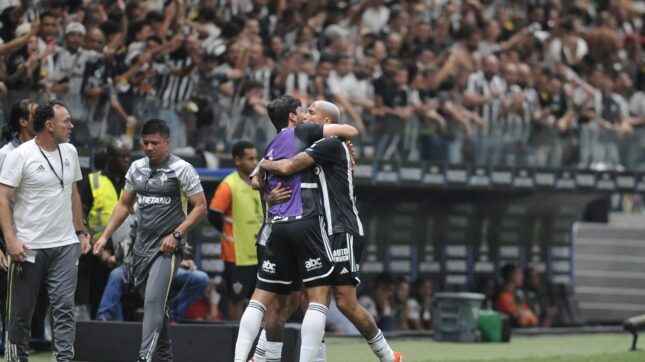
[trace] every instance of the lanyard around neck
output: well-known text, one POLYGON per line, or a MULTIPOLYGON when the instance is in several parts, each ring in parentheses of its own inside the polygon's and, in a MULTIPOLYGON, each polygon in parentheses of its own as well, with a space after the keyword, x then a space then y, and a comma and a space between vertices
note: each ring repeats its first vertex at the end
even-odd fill
POLYGON ((64 183, 63 179, 64 175, 64 167, 62 159, 62 154, 59 145, 57 145, 57 148, 59 155, 61 166, 61 176, 59 177, 53 166, 39 145, 37 144, 39 150, 42 155, 45 159, 51 170, 59 181, 62 189, 64 189, 64 183))

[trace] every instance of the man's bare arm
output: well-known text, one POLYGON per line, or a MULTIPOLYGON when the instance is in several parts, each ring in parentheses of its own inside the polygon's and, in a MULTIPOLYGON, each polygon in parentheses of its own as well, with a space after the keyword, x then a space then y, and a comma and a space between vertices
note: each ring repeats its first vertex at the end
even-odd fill
POLYGON ((121 197, 110 218, 102 235, 107 238, 111 237, 112 233, 123 223, 128 216, 130 212, 136 201, 136 194, 128 191, 124 189, 121 197))
POLYGON ((111 216, 102 235, 96 242, 93 247, 95 256, 102 252, 105 245, 112 234, 125 220, 129 214, 136 201, 136 194, 123 189, 122 195, 111 216))
MULTIPOLYGON (((205 197, 203 191, 188 197, 188 202, 192 208, 184 221, 179 225, 174 229, 183 235, 184 235, 202 220, 207 215, 207 209, 205 197)), ((175 238, 174 234, 169 234, 164 239, 160 247, 160 251, 164 253, 174 253, 179 243, 179 240, 175 238)))
POLYGON ((192 208, 187 217, 176 229, 178 231, 184 234, 191 230, 195 226, 201 222, 206 216, 207 212, 206 200, 203 191, 187 198, 188 202, 192 208))
POLYGON ((16 192, 16 188, 2 184, 0 184, 0 226, 4 235, 4 238, 7 243, 15 242, 16 238, 13 222, 13 220, 10 203, 13 198, 16 192))
MULTIPOLYGON (((17 239, 13 223, 12 213, 10 204, 16 192, 16 188, 4 184, 0 184, 0 225, 6 242, 7 252, 13 261, 21 262, 25 260, 28 255, 29 247, 22 241, 17 239)), ((5 270, 7 267, 4 262, 0 262, 0 267, 5 270)))
MULTIPOLYGON (((76 181, 72 185, 72 207, 73 223, 76 230, 85 230, 85 227, 83 219, 83 210, 80 195, 78 191, 78 187, 76 181)), ((78 235, 81 250, 82 254, 85 254, 91 249, 90 244, 90 237, 87 231, 78 235)))
POLYGON ((80 230, 85 228, 83 220, 83 210, 80 195, 78 189, 77 183, 75 181, 72 186, 72 207, 73 223, 76 230, 80 230))
POLYGON ((358 131, 355 127, 345 124, 326 124, 323 128, 323 137, 329 137, 334 136, 349 139, 356 137, 358 135, 358 131))
POLYGON ((314 159, 305 152, 300 152, 291 158, 274 161, 267 160, 263 160, 260 165, 261 169, 271 174, 283 176, 289 175, 301 171, 314 165, 315 163, 314 159))

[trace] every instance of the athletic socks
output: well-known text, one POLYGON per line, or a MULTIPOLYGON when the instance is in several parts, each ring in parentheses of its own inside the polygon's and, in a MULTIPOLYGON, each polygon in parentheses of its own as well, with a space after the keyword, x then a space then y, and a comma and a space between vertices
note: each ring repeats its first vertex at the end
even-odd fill
POLYGON ((377 335, 370 340, 367 341, 374 354, 378 357, 381 362, 394 362, 394 353, 387 342, 380 328, 377 335))
POLYGON ((282 359, 281 356, 283 346, 283 342, 273 342, 267 341, 266 348, 266 362, 281 362, 282 359))
POLYGON ((275 342, 267 341, 266 334, 266 330, 263 329, 260 334, 253 358, 253 362, 281 362, 281 355, 283 344, 282 342, 275 342))
POLYGON ((313 362, 320 349, 320 345, 324 335, 324 331, 328 309, 326 306, 318 303, 309 303, 308 308, 303 319, 301 330, 301 343, 300 362, 313 362))
POLYGON ((324 339, 323 339, 320 345, 319 350, 317 356, 316 354, 315 362, 326 362, 326 344, 324 339))
POLYGON ((266 362, 266 342, 267 344, 266 336, 266 332, 263 328, 262 330, 256 346, 252 362, 266 362))
POLYGON ((258 301, 252 299, 249 303, 240 321, 238 336, 235 348, 235 362, 246 362, 251 349, 260 328, 263 316, 266 310, 265 306, 258 301))

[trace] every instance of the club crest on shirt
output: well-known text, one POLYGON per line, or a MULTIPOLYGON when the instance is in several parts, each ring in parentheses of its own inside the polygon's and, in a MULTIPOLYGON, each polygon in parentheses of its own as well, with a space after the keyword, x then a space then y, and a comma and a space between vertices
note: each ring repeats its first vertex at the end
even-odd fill
POLYGON ((160 177, 161 184, 164 185, 167 180, 168 179, 166 174, 164 173, 162 173, 160 177))
POLYGON ((237 294, 241 293, 242 289, 243 289, 243 285, 239 282, 236 281, 233 285, 233 290, 235 294, 237 294))

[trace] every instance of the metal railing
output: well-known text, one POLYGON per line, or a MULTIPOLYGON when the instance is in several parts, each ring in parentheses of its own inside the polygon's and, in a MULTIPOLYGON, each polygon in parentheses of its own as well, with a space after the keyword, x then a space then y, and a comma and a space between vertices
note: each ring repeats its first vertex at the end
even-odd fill
MULTIPOLYGON (((554 128, 546 129, 531 125, 518 137, 493 130, 482 132, 476 130, 469 136, 457 124, 450 124, 443 130, 433 123, 415 116, 409 119, 390 117, 375 118, 365 114, 366 131, 354 141, 358 160, 412 162, 425 161, 452 164, 469 164, 490 166, 525 167, 570 167, 583 169, 645 171, 645 129, 636 128, 633 133, 620 137, 613 132, 600 128, 593 122, 580 125, 564 134, 554 128)), ((162 118, 170 124, 174 150, 189 146, 195 149, 228 154, 231 146, 237 139, 246 139, 255 143, 261 151, 276 133, 267 116, 219 102, 213 104, 186 102, 169 106, 157 99, 132 96, 126 97, 120 96, 119 100, 127 112, 139 120, 134 130, 135 140, 144 121, 151 118, 162 118)), ((91 147, 102 140, 126 134, 126 120, 112 108, 109 99, 90 100, 80 95, 64 95, 56 97, 68 105, 74 123, 73 142, 80 146, 91 147)), ((0 105, 6 121, 12 104, 21 99, 28 98, 41 101, 49 97, 44 93, 32 93, 12 91, 0 98, 0 105)), ((343 114, 340 122, 351 123, 350 118, 343 114)))

